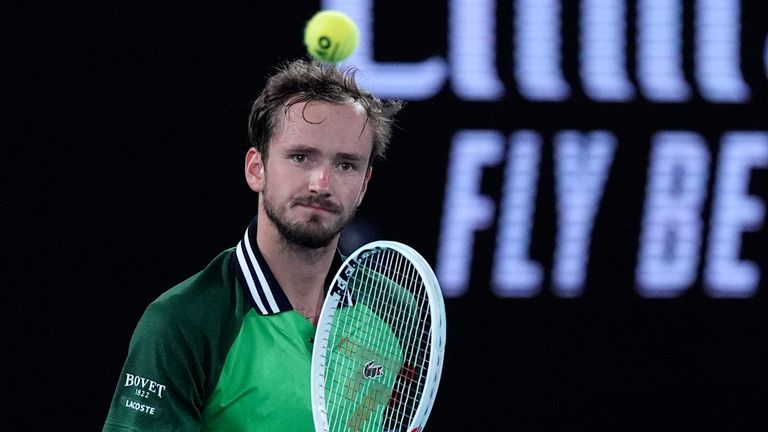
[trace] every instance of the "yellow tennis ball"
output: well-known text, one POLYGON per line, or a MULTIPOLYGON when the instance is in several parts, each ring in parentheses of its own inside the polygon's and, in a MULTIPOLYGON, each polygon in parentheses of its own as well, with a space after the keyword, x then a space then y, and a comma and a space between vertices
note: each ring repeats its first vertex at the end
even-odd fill
POLYGON ((327 63, 337 63, 349 57, 357 47, 359 40, 359 32, 356 24, 350 17, 340 11, 330 10, 325 10, 316 13, 306 24, 304 32, 304 43, 309 54, 317 60, 327 63))

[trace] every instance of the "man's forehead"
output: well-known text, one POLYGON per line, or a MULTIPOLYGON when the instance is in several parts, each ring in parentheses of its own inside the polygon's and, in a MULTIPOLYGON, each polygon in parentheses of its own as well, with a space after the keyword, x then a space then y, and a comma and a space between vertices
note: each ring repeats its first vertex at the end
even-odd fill
POLYGON ((356 116, 365 117, 367 114, 364 107, 359 102, 353 101, 329 101, 315 100, 292 102, 286 102, 285 106, 283 119, 292 121, 297 119, 307 121, 314 123, 322 120, 323 111, 347 113, 356 116), (312 118, 317 116, 319 119, 312 118))
POLYGON ((330 117, 343 123, 345 129, 361 138, 368 136, 372 139, 373 134, 366 110, 359 102, 352 101, 348 102, 330 102, 322 100, 300 101, 289 105, 283 110, 284 114, 279 121, 279 128, 284 133, 287 126, 295 126, 316 125, 322 127, 326 125, 325 121, 330 117))
MULTIPOLYGON (((361 153, 365 153, 367 158, 373 147, 373 132, 364 107, 359 103, 354 101, 346 102, 332 102, 321 100, 312 100, 286 104, 286 109, 280 110, 285 113, 280 120, 276 137, 280 134, 284 137, 302 133, 298 131, 308 125, 316 125, 321 128, 326 125, 325 120, 329 117, 333 117, 336 122, 342 121, 342 127, 350 140, 362 145, 361 153)), ((300 144, 310 145, 314 140, 300 144)), ((308 133, 314 133, 311 126, 308 133)))

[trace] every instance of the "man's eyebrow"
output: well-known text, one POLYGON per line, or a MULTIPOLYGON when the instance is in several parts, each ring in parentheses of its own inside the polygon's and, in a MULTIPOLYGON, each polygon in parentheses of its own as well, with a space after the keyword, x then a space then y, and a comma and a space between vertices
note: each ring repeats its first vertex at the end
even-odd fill
POLYGON ((337 157, 340 159, 348 161, 357 162, 363 161, 365 158, 361 155, 353 153, 349 153, 341 152, 342 153, 337 153, 337 157))
POLYGON ((284 151, 287 153, 296 153, 315 154, 320 151, 316 148, 305 145, 298 144, 296 145, 286 147, 284 151))
MULTIPOLYGON (((285 147, 284 151, 286 154, 299 153, 311 155, 316 155, 322 152, 318 148, 311 146, 300 144, 285 147)), ((335 154, 335 159, 351 162, 365 162, 365 156, 357 153, 340 152, 335 154)))

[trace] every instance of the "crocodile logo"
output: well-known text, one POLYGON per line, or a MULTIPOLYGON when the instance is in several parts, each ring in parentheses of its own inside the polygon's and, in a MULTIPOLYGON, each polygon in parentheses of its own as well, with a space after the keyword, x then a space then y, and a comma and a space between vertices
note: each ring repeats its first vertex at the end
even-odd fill
POLYGON ((365 363, 363 367, 363 377, 367 379, 373 379, 383 375, 383 366, 376 363, 372 360, 365 363))

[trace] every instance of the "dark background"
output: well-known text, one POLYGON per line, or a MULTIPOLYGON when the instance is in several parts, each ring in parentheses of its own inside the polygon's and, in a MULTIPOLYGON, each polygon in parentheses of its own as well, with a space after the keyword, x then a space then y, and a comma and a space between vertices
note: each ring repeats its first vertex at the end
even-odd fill
MULTIPOLYGON (((106 4, 61 6, 25 4, 6 16, 1 38, 11 43, 1 72, 6 85, 0 180, 3 186, 4 304, 8 388, 4 402, 9 430, 101 430, 133 328, 147 304, 168 288, 201 269, 214 255, 237 242, 255 210, 255 199, 242 178, 248 107, 276 63, 305 55, 300 36, 305 21, 320 7, 316 2, 284 1, 236 6, 106 4)), ((408 242, 434 263, 450 140, 458 129, 493 128, 507 133, 532 128, 549 137, 561 129, 611 129, 620 140, 613 171, 621 179, 608 186, 593 235, 588 285, 583 295, 573 299, 556 298, 547 287, 534 299, 499 299, 487 287, 495 227, 477 235, 471 288, 467 295, 446 301, 449 327, 445 372, 427 430, 612 430, 645 429, 766 430, 768 342, 766 226, 745 240, 752 260, 760 264, 763 276, 756 297, 740 300, 708 299, 698 283, 678 299, 646 300, 634 292, 633 276, 650 138, 658 129, 695 129, 715 143, 724 130, 768 130, 768 86, 762 57, 768 18, 759 1, 745 3, 743 70, 753 87, 753 99, 745 105, 712 105, 698 99, 690 103, 659 105, 641 100, 619 104, 596 104, 578 93, 566 103, 533 103, 512 92, 496 103, 461 101, 447 88, 433 99, 409 102, 400 117, 389 159, 378 167, 357 221, 371 226, 374 237, 408 242)), ((402 1, 376 3, 376 59, 383 61, 415 61, 446 53, 446 6, 440 2, 402 1)), ((543 163, 531 254, 546 266, 551 264, 555 217, 550 154, 543 163)), ((499 74, 511 77, 510 40, 499 41, 499 74)), ((498 2, 499 34, 508 34, 511 2, 498 2)), ((766 202, 768 174, 757 171, 750 190, 766 202)), ((489 170, 483 187, 498 198, 502 170, 489 170)), ((566 62, 576 48, 566 39, 566 62)), ((563 31, 575 31, 571 20, 563 31)), ((572 61, 564 69, 573 74, 572 61)))

